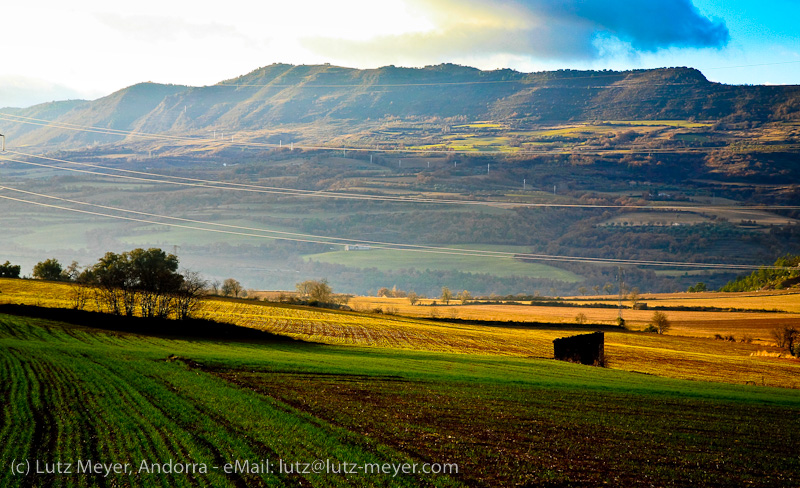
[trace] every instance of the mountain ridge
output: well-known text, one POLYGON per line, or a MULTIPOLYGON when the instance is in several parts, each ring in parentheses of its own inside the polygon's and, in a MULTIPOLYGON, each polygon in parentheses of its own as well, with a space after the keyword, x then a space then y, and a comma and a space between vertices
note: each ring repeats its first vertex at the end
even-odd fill
MULTIPOLYGON (((364 120, 461 117, 471 120, 524 121, 530 123, 586 120, 727 119, 767 121, 800 119, 800 86, 734 86, 710 82, 699 70, 684 67, 621 71, 564 70, 527 73, 506 69, 486 71, 450 63, 411 69, 392 66, 363 70, 330 65, 303 65, 273 64, 213 85, 198 87, 140 82, 93 101, 55 102, 22 109, 3 109, 7 114, 46 119, 57 124, 70 124, 128 131, 188 133, 215 130, 256 130, 290 124, 306 124, 324 120, 364 120)), ((6 123, 5 133, 21 144, 64 147, 121 140, 121 136, 76 132, 65 135, 62 129, 6 123)))

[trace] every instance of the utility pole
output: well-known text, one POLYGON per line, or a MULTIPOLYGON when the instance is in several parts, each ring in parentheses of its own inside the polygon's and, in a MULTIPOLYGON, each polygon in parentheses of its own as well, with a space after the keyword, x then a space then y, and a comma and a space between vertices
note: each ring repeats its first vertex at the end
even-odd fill
POLYGON ((622 312, 623 290, 624 283, 623 278, 623 271, 621 267, 618 267, 618 281, 619 291, 618 314, 618 324, 622 325, 623 321, 622 312))
POLYGON ((2 151, 5 152, 5 135, 1 134, 0 133, 0 137, 2 137, 2 151))

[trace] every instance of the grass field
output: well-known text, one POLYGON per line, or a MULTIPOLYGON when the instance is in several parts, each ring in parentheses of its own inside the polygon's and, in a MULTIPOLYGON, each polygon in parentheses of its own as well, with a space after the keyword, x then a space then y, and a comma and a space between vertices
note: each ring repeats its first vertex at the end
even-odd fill
MULTIPOLYGON (((678 131, 711 127, 710 123, 679 120, 649 120, 647 121, 607 121, 600 124, 587 122, 564 125, 546 126, 528 130, 507 128, 495 123, 485 122, 453 126, 459 132, 443 136, 438 143, 421 145, 412 144, 408 147, 419 150, 437 150, 446 149, 471 152, 492 151, 514 153, 524 149, 529 150, 535 148, 556 148, 579 144, 586 140, 607 136, 614 137, 621 132, 634 132, 638 135, 655 134, 666 141, 673 137, 696 140, 705 140, 702 135, 684 134, 678 131)), ((628 149, 621 148, 615 150, 623 152, 628 149)))
MULTIPOLYGON (((798 486, 800 465, 795 442, 800 420, 800 361, 758 354, 778 350, 765 344, 717 341, 703 336, 704 330, 747 321, 748 327, 780 317, 798 317, 790 313, 704 312, 693 322, 672 311, 676 327, 666 336, 605 327, 605 350, 611 368, 595 368, 552 361, 552 340, 598 328, 566 324, 539 325, 489 320, 512 319, 522 323, 548 310, 552 318, 617 310, 523 305, 406 306, 415 310, 479 314, 484 323, 333 310, 232 299, 208 299, 199 314, 218 322, 211 330, 230 322, 245 327, 223 339, 207 335, 208 323, 159 329, 89 312, 78 316, 52 307, 69 307, 69 284, 0 279, 0 303, 39 305, 33 312, 0 313, 0 424, 0 486, 629 486, 798 486), (86 460, 118 466, 119 473, 86 472, 86 460), (69 322, 34 318, 39 309, 69 322), (449 472, 411 473, 414 465, 449 472), (377 474, 376 465, 409 473, 377 474), (359 469, 346 475, 342 462, 359 469), (167 475, 153 472, 158 469, 182 470, 167 475)), ((644 296, 647 302, 755 303, 760 298, 793 310, 798 294, 727 294, 644 296)), ((402 299, 361 299, 359 307, 401 307, 402 299)))
MULTIPOLYGON (((546 358, 552 357, 554 339, 593 330, 593 323, 605 327, 606 351, 612 369, 694 380, 709 380, 739 384, 752 383, 800 389, 800 361, 777 356, 781 351, 771 343, 770 332, 777 325, 798 323, 800 314, 773 312, 724 312, 666 311, 673 328, 666 336, 611 328, 617 317, 617 309, 556 307, 521 305, 485 305, 411 306, 406 299, 372 298, 351 299, 351 306, 360 311, 377 309, 399 313, 395 315, 339 311, 245 300, 217 299, 207 300, 198 314, 202 317, 317 343, 447 353, 546 358), (714 334, 734 335, 737 342, 713 340, 714 334), (584 313, 589 325, 580 326, 575 323, 575 316, 584 313), (447 321, 452 317, 479 322, 447 321), (740 342, 746 335, 753 340, 749 343, 740 342)), ((0 303, 22 303, 53 307, 70 307, 68 285, 24 280, 0 280, 0 303)), ((641 329, 651 320, 652 310, 625 310, 624 315, 631 329, 641 329)), ((788 304, 798 295, 774 295, 788 304)), ((654 303, 654 297, 645 295, 644 300, 654 303)))
MULTIPOLYGON (((800 391, 684 381, 529 358, 322 345, 273 339, 222 342, 197 338, 175 339, 118 332, 25 317, 0 315, 0 394, 5 398, 0 425, 1 486, 562 486, 797 486, 800 465, 793 440, 799 426, 800 391), (458 467, 458 474, 377 474, 366 467, 407 465, 409 472, 415 464, 420 470, 458 467), (119 464, 120 473, 77 472, 87 461, 119 464), (341 473, 343 463, 359 467, 351 474, 341 473), (157 474, 156 469, 179 470, 178 474, 157 474), (28 460, 35 468, 24 474, 28 460), (24 471, 15 475, 11 463, 24 471), (238 465, 238 473, 224 472, 238 465)), ((113 317, 102 326, 113 329, 113 317)))
POLYGON ((608 121, 607 123, 615 125, 646 126, 662 126, 686 128, 694 128, 709 127, 713 125, 713 124, 705 122, 693 122, 685 120, 644 120, 638 121, 631 120, 627 121, 608 121))

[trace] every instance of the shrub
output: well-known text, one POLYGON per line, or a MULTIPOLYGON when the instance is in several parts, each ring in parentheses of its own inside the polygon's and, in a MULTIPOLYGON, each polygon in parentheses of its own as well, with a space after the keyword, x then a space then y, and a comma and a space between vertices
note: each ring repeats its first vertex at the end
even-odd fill
POLYGON ((32 276, 37 279, 52 281, 58 281, 62 279, 63 268, 59 261, 54 258, 53 258, 37 263, 33 268, 32 276))
POLYGON ((795 345, 800 343, 800 332, 793 326, 785 325, 782 327, 778 327, 772 330, 772 337, 777 347, 786 349, 795 356, 799 355, 795 351, 795 345))
POLYGON ((9 278, 20 278, 21 266, 19 265, 12 265, 8 260, 4 264, 0 265, 0 277, 9 278))

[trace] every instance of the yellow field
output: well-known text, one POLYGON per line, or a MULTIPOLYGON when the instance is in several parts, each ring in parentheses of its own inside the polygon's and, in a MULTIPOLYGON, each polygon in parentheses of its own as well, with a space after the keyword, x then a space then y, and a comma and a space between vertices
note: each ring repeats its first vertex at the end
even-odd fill
MULTIPOLYGON (((552 340, 594 329, 568 325, 538 327, 461 324, 426 320, 434 309, 439 318, 456 317, 475 320, 513 321, 572 322, 578 313, 585 314, 589 323, 612 323, 618 314, 615 309, 551 307, 521 305, 411 306, 406 299, 386 299, 361 297, 352 300, 352 305, 363 310, 380 308, 405 315, 415 313, 417 317, 356 312, 346 312, 242 300, 209 299, 204 302, 199 315, 216 320, 287 335, 300 339, 329 344, 465 353, 547 358, 552 357, 552 340)), ((666 312, 674 328, 666 335, 606 329, 606 352, 611 368, 679 378, 800 388, 800 360, 777 356, 781 351, 769 344, 769 332, 776 323, 800 323, 800 313, 699 312, 666 312), (730 342, 711 339, 713 333, 742 335, 752 333, 753 343, 730 342)), ((0 303, 20 303, 54 307, 70 307, 69 285, 25 280, 0 280, 0 303)), ((796 306, 797 295, 777 294, 730 296, 726 294, 707 294, 703 297, 686 298, 678 295, 647 296, 645 302, 683 304, 687 300, 707 300, 706 305, 719 307, 731 299, 741 308, 761 298, 791 308, 796 306)), ((635 328, 647 322, 653 311, 625 310, 624 316, 635 328)))
MULTIPOLYGON (((733 334, 739 341, 745 336, 751 337, 754 343, 766 345, 771 344, 770 333, 774 327, 785 324, 800 324, 800 295, 774 294, 755 295, 751 294, 675 294, 654 296, 648 295, 640 301, 651 306, 703 306, 707 307, 782 310, 782 313, 765 312, 665 311, 673 327, 669 334, 696 337, 712 337, 716 334, 727 335, 733 334), (679 295, 689 295, 688 299, 679 295)), ((500 305, 462 304, 452 300, 450 305, 429 306, 432 300, 423 300, 417 306, 411 306, 407 299, 392 298, 357 297, 350 300, 350 304, 354 309, 371 310, 379 308, 386 312, 394 310, 403 315, 424 318, 456 318, 468 320, 531 322, 550 323, 574 323, 578 314, 583 314, 588 324, 616 325, 619 312, 617 308, 557 307, 506 304, 500 305)), ((622 314, 628 328, 632 330, 643 330, 650 322, 654 311, 623 309, 622 314)), ((617 305, 618 301, 605 296, 594 299, 572 300, 577 304, 597 303, 617 305)), ((631 301, 625 300, 623 304, 628 308, 631 301)))
MULTIPOLYGON (((791 313, 800 314, 800 292, 789 290, 772 290, 768 291, 729 293, 714 292, 692 293, 654 294, 643 294, 640 298, 640 302, 646 303, 650 306, 677 306, 731 308, 761 310, 777 310, 791 313)), ((614 304, 618 304, 618 297, 611 295, 592 297, 577 297, 573 300, 566 300, 581 303, 585 300, 592 302, 614 304)), ((630 306, 630 301, 626 299, 623 303, 630 306)))
MULTIPOLYGON (((283 306, 267 306, 257 303, 209 301, 203 311, 207 317, 323 343, 465 353, 509 355, 552 358, 552 339, 587 332, 586 328, 572 327, 536 328, 458 324, 396 316, 330 311, 283 306)), ((681 337, 683 331, 698 334, 686 326, 683 330, 678 325, 670 335, 607 331, 605 348, 612 368, 687 379, 762 384, 785 387, 800 388, 800 360, 757 355, 764 352, 778 354, 777 348, 767 344, 765 333, 761 344, 734 343, 699 337, 681 337)), ((501 312, 515 306, 501 306, 501 312)), ((498 312, 494 310, 494 320, 498 320, 498 312)), ((579 309, 560 309, 573 312, 579 309)), ((548 307, 527 307, 544 309, 548 307)))

